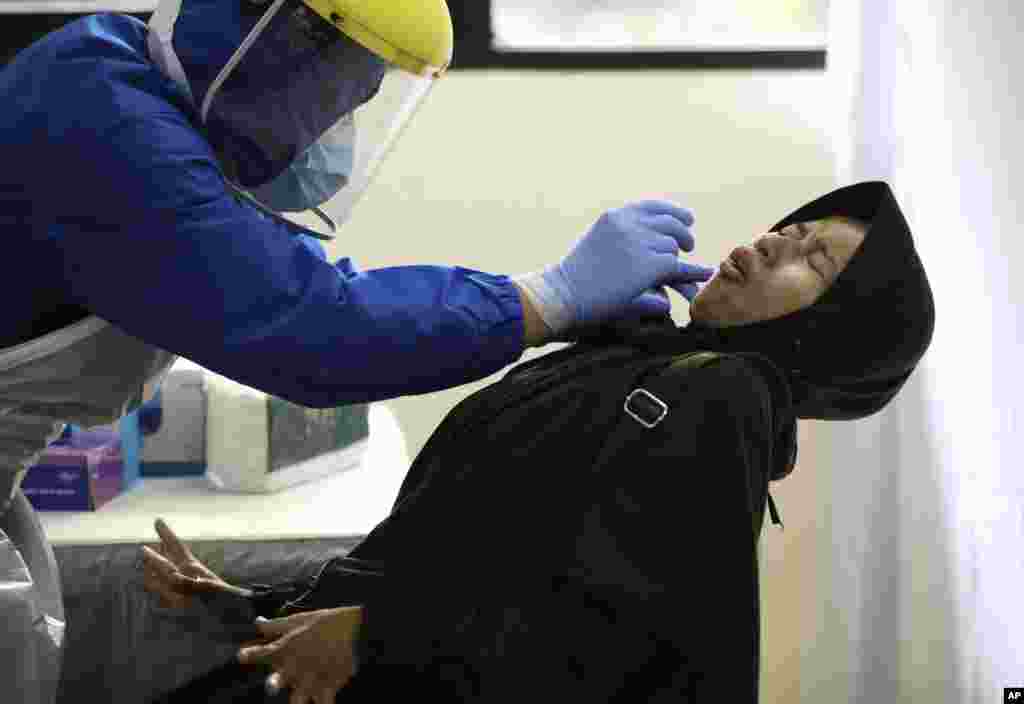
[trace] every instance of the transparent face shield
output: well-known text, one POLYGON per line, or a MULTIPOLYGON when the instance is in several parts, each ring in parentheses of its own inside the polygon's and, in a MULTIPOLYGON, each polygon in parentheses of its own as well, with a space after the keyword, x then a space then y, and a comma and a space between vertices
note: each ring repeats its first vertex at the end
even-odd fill
POLYGON ((349 219, 354 208, 372 182, 379 167, 433 86, 435 80, 414 76, 397 67, 390 67, 382 83, 381 90, 371 101, 356 109, 350 116, 351 130, 341 127, 342 131, 352 134, 350 159, 352 166, 349 176, 345 183, 333 193, 325 192, 326 198, 314 209, 296 212, 282 212, 284 217, 321 235, 332 233, 349 219))
POLYGON ((379 166, 433 86, 439 72, 430 67, 419 76, 390 63, 346 35, 299 0, 275 0, 268 8, 242 0, 242 6, 258 19, 249 34, 210 87, 200 110, 204 123, 222 137, 216 147, 228 181, 236 191, 262 209, 307 228, 320 239, 329 239, 346 220, 372 181, 379 166))

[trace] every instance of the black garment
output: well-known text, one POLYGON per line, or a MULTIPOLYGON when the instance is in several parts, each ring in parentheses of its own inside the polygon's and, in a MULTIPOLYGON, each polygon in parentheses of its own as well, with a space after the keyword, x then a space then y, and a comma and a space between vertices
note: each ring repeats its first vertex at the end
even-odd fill
MULTIPOLYGON (((328 563, 312 596, 287 605, 283 612, 360 602, 368 616, 361 635, 362 668, 337 700, 352 702, 363 693, 378 701, 430 691, 449 701, 757 702, 760 622, 756 547, 768 482, 792 472, 796 456, 796 418, 858 419, 881 410, 897 394, 928 347, 935 324, 931 291, 908 227, 885 183, 865 183, 841 189, 796 211, 776 226, 834 215, 848 215, 871 223, 866 240, 828 292, 810 308, 775 320, 732 328, 714 328, 693 324, 679 331, 666 319, 637 332, 634 325, 614 324, 583 334, 578 345, 551 355, 573 355, 594 347, 628 343, 663 350, 668 335, 676 352, 707 350, 729 353, 716 364, 691 370, 682 382, 688 391, 673 412, 690 421, 673 427, 673 452, 646 440, 635 445, 636 465, 611 476, 593 477, 585 448, 557 459, 514 452, 494 458, 494 465, 467 478, 456 458, 446 463, 426 461, 436 432, 409 472, 393 512, 347 557, 328 563)), ((509 427, 486 430, 531 436, 557 432, 561 418, 523 416, 509 427)), ((263 597, 258 605, 270 617, 309 585, 291 585, 263 597)))
MULTIPOLYGON (((347 556, 326 564, 312 599, 293 599, 306 585, 290 585, 258 600, 258 609, 267 616, 355 603, 367 605, 359 672, 337 701, 358 701, 361 692, 376 701, 431 692, 443 701, 520 702, 531 696, 554 701, 618 702, 653 701, 756 701, 759 670, 759 603, 756 549, 775 448, 772 389, 755 366, 741 358, 724 358, 715 365, 679 374, 687 393, 674 408, 671 434, 639 434, 617 450, 638 457, 635 465, 623 465, 614 476, 592 476, 586 447, 575 457, 536 458, 527 451, 507 453, 467 476, 454 458, 431 452, 431 443, 444 442, 441 428, 419 455, 403 485, 393 513, 347 556)), ((524 416, 508 426, 485 429, 497 446, 502 432, 530 438, 557 433, 562 422, 571 422, 572 408, 562 418, 524 416)), ((225 699, 198 688, 184 689, 166 701, 263 701, 258 672, 243 694, 225 699)), ((585 345, 556 354, 586 354, 585 345)), ((253 669, 233 668, 239 681, 253 669)))
POLYGON ((890 187, 883 182, 865 182, 841 188, 798 209, 771 228, 773 232, 795 222, 805 222, 836 215, 856 218, 870 224, 867 236, 842 273, 823 296, 811 306, 784 317, 743 326, 717 329, 692 323, 688 329, 696 347, 726 352, 751 351, 767 357, 788 375, 797 418, 832 420, 860 419, 881 411, 898 393, 930 345, 935 325, 934 301, 926 272, 916 250, 912 234, 890 187))

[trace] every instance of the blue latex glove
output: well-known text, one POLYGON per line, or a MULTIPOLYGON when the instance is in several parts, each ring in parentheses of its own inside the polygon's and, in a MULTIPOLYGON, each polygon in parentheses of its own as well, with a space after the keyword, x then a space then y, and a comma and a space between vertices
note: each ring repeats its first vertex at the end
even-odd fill
POLYGON ((690 229, 695 220, 692 212, 667 201, 645 201, 607 212, 598 220, 560 263, 541 272, 516 279, 529 293, 539 313, 556 337, 567 330, 613 318, 633 316, 660 316, 670 312, 671 304, 661 287, 670 286, 691 301, 697 294, 697 282, 707 281, 715 270, 681 261, 678 257, 680 250, 692 251, 696 243, 690 229))

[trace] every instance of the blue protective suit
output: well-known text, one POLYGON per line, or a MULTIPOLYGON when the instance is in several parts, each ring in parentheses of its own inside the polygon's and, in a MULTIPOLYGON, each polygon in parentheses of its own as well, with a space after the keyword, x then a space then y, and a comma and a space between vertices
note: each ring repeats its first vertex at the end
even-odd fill
POLYGON ((317 241, 239 201, 226 186, 218 161, 182 91, 147 58, 145 24, 129 16, 104 14, 77 20, 25 49, 0 74, 0 150, 5 168, 0 173, 0 230, 11 275, 0 283, 4 306, 0 327, 18 330, 38 314, 31 301, 52 300, 78 305, 148 343, 180 355, 242 383, 306 406, 325 407, 434 391, 480 379, 515 361, 524 350, 522 309, 516 286, 508 277, 459 268, 417 265, 359 272, 347 257, 332 265, 317 241))

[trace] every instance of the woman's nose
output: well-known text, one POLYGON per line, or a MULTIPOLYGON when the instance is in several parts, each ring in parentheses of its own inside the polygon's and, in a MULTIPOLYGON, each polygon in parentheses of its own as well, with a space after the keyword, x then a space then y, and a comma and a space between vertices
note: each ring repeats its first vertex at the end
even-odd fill
POLYGON ((755 249, 757 249, 767 256, 770 261, 776 261, 782 256, 788 254, 795 256, 800 255, 804 247, 808 244, 807 241, 796 240, 777 233, 768 233, 759 237, 755 241, 755 249))
POLYGON ((770 262, 774 262, 779 257, 779 249, 786 243, 774 240, 782 239, 769 233, 755 238, 753 245, 755 250, 762 254, 770 262))

